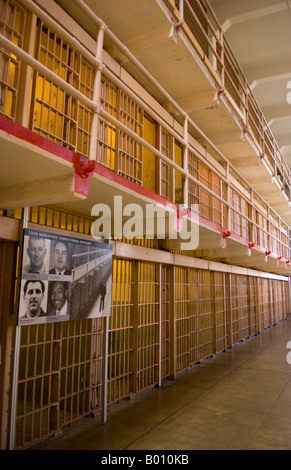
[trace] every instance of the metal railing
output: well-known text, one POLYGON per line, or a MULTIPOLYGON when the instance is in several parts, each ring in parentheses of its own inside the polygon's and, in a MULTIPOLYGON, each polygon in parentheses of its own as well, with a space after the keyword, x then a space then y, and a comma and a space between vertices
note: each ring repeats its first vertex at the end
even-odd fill
MULTIPOLYGON (((232 231, 248 241, 261 245, 262 238, 258 234, 265 231, 266 248, 289 260, 288 228, 285 223, 246 182, 224 156, 199 129, 200 135, 222 159, 224 167, 218 167, 205 160, 205 156, 190 141, 189 127, 197 127, 185 113, 108 29, 81 0, 74 0, 95 22, 99 29, 96 39, 97 52, 95 56, 31 0, 23 0, 19 3, 12 0, 5 0, 6 7, 10 6, 15 15, 3 16, 0 39, 6 75, 1 78, 1 89, 7 92, 10 77, 19 77, 14 88, 14 102, 20 102, 20 64, 31 66, 31 79, 26 82, 26 87, 31 88, 30 101, 26 106, 28 113, 26 118, 27 126, 45 137, 99 162, 116 172, 140 185, 144 186, 143 169, 143 153, 146 149, 154 155, 160 166, 160 179, 166 189, 159 183, 154 191, 175 202, 175 189, 183 194, 183 204, 190 206, 193 200, 205 208, 204 217, 221 227, 232 231), (102 58, 104 34, 109 36, 116 44, 152 82, 184 118, 183 134, 178 132, 111 71, 102 58), (162 142, 158 148, 149 143, 143 134, 144 118, 146 114, 156 123, 171 148, 176 141, 183 150, 183 163, 175 163, 175 158, 162 142), (24 49, 23 39, 16 40, 6 32, 11 31, 25 31, 25 22, 28 12, 33 12, 37 17, 36 32, 32 39, 36 44, 33 53, 24 49), (181 176, 184 188, 175 188, 174 172, 181 176), (209 171, 211 182, 205 181, 201 174, 202 165, 209 171), (232 205, 231 196, 234 192, 239 192, 237 205, 232 205), (272 213, 276 232, 271 234, 269 218, 272 213), (266 223, 266 229, 259 224, 255 214, 259 214, 266 223), (230 169, 239 184, 231 182, 227 176, 230 169), (255 194, 264 210, 255 205, 252 199, 255 194), (60 132, 54 127, 59 120, 60 132), (247 191, 239 191, 242 183, 247 191), (19 68, 15 74, 15 63, 19 68), (194 155, 195 164, 190 162, 194 155)), ((17 122, 15 107, 2 105, 2 114, 17 122)), ((198 1, 200 19, 198 26, 202 28, 201 20, 206 21, 206 13, 198 1)), ((216 29, 211 24, 210 30, 220 44, 222 40, 222 32, 217 36, 216 29)), ((223 67, 217 66, 223 78, 223 67)), ((217 46, 214 51, 218 62, 217 46)), ((233 69, 240 71, 236 63, 233 69)), ((185 0, 190 12, 190 3, 185 0)), ((223 49, 227 50, 223 41, 223 49)), ((195 13, 197 23, 199 18, 195 13)))
POLYGON ((286 191, 289 199, 290 189, 291 173, 261 109, 255 98, 244 74, 234 55, 231 47, 225 36, 224 32, 208 0, 183 0, 183 25, 180 16, 180 0, 164 0, 163 3, 170 6, 177 21, 181 23, 180 27, 187 36, 193 46, 197 51, 216 85, 219 94, 227 99, 228 103, 242 124, 243 128, 258 150, 260 157, 266 156, 270 170, 280 185, 282 191, 286 191))

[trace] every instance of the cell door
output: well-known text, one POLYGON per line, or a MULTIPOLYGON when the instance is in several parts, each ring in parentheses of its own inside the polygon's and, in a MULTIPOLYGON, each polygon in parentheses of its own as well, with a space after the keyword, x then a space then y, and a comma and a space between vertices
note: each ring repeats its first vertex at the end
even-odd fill
POLYGON ((170 374, 170 298, 169 293, 170 279, 170 267, 162 265, 160 267, 160 383, 165 380, 169 378, 170 374))
POLYGON ((10 401, 10 395, 11 361, 13 342, 16 320, 16 315, 13 310, 16 263, 17 245, 12 242, 0 242, 0 427, 1 431, 0 436, 0 449, 4 450, 8 448, 9 419, 10 401))

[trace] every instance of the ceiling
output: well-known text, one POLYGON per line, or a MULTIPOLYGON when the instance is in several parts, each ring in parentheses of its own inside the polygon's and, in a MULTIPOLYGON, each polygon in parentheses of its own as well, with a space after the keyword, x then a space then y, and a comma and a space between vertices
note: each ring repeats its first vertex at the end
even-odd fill
POLYGON ((260 106, 274 136, 287 163, 291 168, 291 0, 209 0, 224 31, 227 39, 245 75, 254 95, 260 106))

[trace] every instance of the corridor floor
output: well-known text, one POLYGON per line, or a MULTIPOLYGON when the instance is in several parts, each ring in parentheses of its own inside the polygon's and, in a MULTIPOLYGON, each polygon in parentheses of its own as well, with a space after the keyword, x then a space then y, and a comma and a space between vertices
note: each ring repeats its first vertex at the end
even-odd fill
POLYGON ((169 381, 160 388, 153 388, 135 397, 109 409, 107 423, 101 424, 100 417, 84 420, 74 425, 57 438, 52 438, 33 447, 33 449, 50 450, 213 450, 291 450, 291 366, 287 361, 287 344, 291 337, 291 318, 268 329, 259 335, 248 339, 229 350, 203 362, 173 381, 169 381))

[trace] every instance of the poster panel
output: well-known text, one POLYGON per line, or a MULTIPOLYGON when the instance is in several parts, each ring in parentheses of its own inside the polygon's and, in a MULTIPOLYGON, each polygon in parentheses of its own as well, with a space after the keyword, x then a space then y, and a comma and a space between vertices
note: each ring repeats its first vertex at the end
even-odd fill
POLYGON ((104 243, 31 229, 24 229, 18 320, 18 324, 23 325, 109 316, 111 309, 112 270, 112 246, 104 243))

